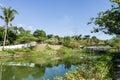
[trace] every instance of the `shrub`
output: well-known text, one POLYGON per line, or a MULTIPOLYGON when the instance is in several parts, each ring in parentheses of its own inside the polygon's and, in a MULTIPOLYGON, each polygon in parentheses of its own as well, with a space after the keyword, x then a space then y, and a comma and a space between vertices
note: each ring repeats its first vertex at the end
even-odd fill
POLYGON ((102 55, 97 59, 95 59, 89 60, 84 63, 80 65, 79 66, 75 71, 66 73, 64 78, 59 77, 54 79, 57 80, 112 80, 113 78, 113 76, 111 76, 110 70, 112 66, 111 61, 112 57, 108 55, 102 55))
POLYGON ((65 80, 112 80, 111 75, 110 77, 110 72, 109 71, 111 66, 109 65, 111 61, 111 58, 108 56, 105 57, 104 55, 104 57, 104 61, 102 58, 101 60, 102 57, 103 58, 103 56, 101 57, 100 56, 100 59, 99 59, 91 61, 89 61, 89 62, 79 66, 76 70, 71 73, 69 72, 65 74, 65 80))
POLYGON ((77 42, 71 42, 69 45, 69 47, 74 48, 79 48, 79 43, 77 42))
POLYGON ((22 49, 17 48, 19 49, 14 49, 15 52, 24 52, 22 53, 26 52, 24 53, 31 52, 31 49, 29 48, 20 48, 22 49))
POLYGON ((54 49, 50 48, 48 44, 45 46, 46 51, 47 50, 52 50, 54 49))
POLYGON ((60 54, 68 54, 72 53, 72 49, 70 48, 65 47, 61 47, 58 51, 57 49, 57 53, 60 54))
POLYGON ((15 52, 15 51, 11 49, 8 49, 4 51, 9 54, 14 54, 15 52))

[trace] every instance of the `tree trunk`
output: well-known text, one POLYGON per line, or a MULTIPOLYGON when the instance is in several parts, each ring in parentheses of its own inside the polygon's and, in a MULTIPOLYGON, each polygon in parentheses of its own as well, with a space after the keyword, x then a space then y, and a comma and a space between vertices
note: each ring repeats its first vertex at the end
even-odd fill
POLYGON ((3 47, 3 51, 5 47, 5 45, 7 34, 7 29, 8 25, 6 25, 5 28, 4 36, 3 47))

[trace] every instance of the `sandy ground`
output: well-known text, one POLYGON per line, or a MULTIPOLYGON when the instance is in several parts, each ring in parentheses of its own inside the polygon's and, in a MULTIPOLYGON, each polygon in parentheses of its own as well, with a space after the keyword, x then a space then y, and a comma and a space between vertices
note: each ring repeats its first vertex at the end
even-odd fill
MULTIPOLYGON (((37 50, 44 50, 47 44, 36 44, 38 45, 34 48, 37 50)), ((48 45, 49 47, 55 50, 57 50, 61 48, 63 46, 61 45, 48 45)))

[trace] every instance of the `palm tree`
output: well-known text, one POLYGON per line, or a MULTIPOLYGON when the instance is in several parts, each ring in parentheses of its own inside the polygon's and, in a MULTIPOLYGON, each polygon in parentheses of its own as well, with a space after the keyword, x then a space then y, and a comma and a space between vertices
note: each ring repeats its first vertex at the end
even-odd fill
POLYGON ((15 11, 17 10, 11 9, 11 7, 0 7, 3 12, 3 15, 0 15, 0 18, 5 21, 6 24, 5 25, 4 37, 3 46, 3 51, 4 49, 4 48, 6 40, 7 33, 7 29, 9 25, 12 26, 11 22, 12 22, 15 16, 13 16, 19 12, 15 11))

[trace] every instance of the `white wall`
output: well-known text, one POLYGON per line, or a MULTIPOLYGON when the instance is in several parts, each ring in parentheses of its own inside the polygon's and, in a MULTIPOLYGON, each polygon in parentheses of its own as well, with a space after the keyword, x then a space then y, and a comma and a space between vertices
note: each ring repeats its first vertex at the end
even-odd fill
MULTIPOLYGON (((37 43, 36 42, 32 42, 30 43, 24 44, 14 45, 4 46, 4 49, 13 49, 18 48, 29 47, 37 45, 37 43)), ((0 46, 0 51, 2 51, 3 46, 0 46)))

